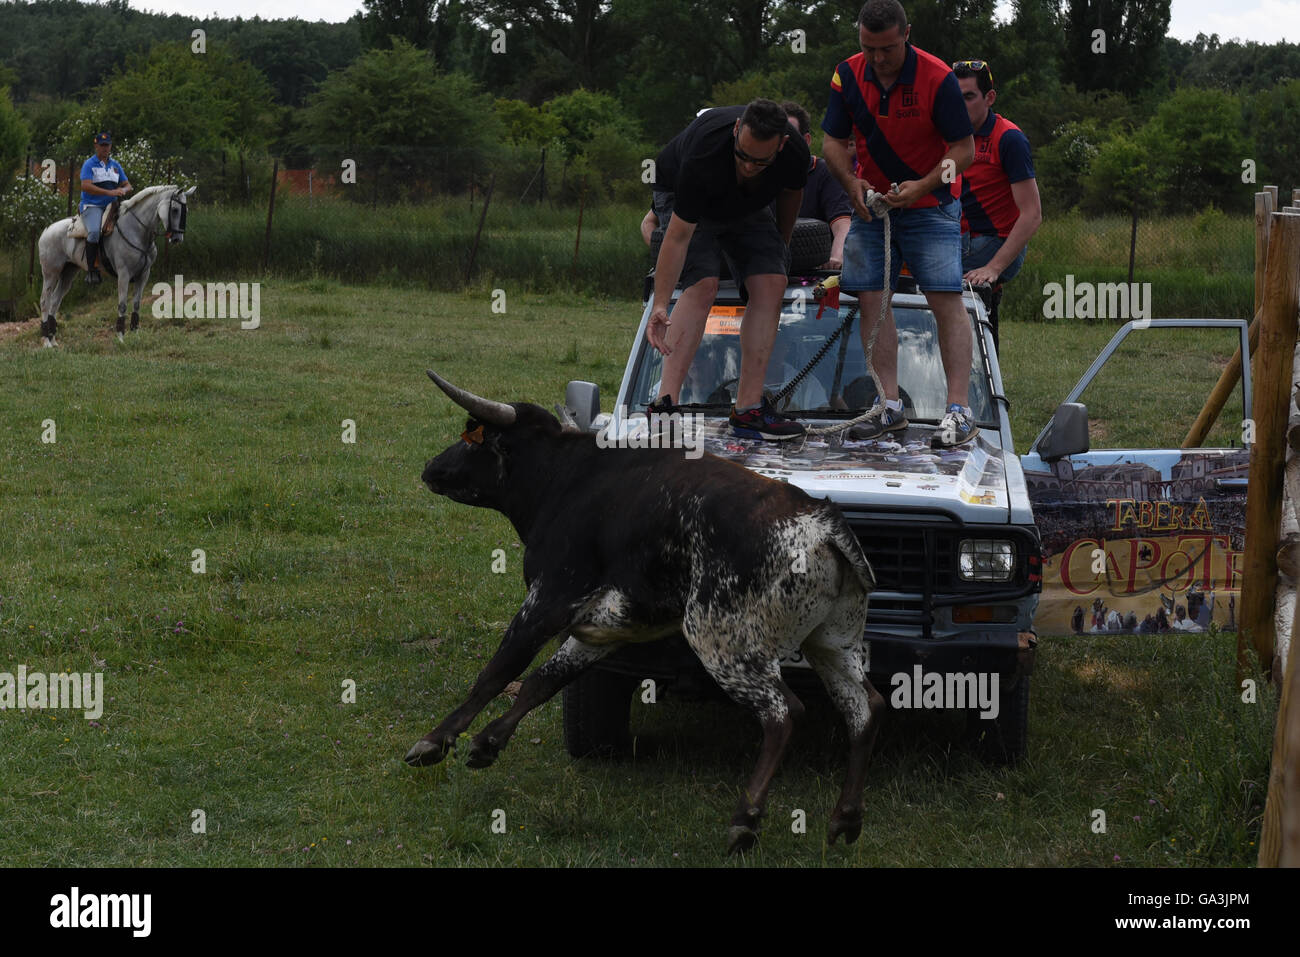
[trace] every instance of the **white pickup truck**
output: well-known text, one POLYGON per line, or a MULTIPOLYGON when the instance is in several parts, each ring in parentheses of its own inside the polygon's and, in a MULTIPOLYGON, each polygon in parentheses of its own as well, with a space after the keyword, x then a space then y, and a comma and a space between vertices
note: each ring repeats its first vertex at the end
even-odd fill
MULTIPOLYGON (((1102 593, 1181 589, 1205 619, 1205 596, 1219 589, 1221 613, 1225 592, 1235 592, 1232 560, 1222 554, 1240 546, 1239 534, 1224 527, 1244 515, 1244 450, 1090 452, 1087 407, 1076 400, 1134 324, 1125 326, 1056 413, 1023 459, 1014 452, 1007 399, 984 303, 972 290, 962 297, 974 335, 969 403, 981 432, 963 448, 934 451, 929 440, 945 409, 946 388, 933 315, 915 290, 895 292, 892 303, 898 329, 898 379, 910 426, 904 433, 873 441, 851 441, 842 433, 778 443, 735 438, 726 422, 741 368, 739 330, 745 306, 734 282, 722 281, 703 338, 678 402, 685 411, 701 414, 703 449, 837 503, 861 541, 877 578, 866 629, 872 681, 888 700, 900 679, 934 675, 956 688, 949 676, 979 680, 996 676, 997 706, 980 710, 967 700, 969 734, 986 759, 1013 762, 1026 753, 1029 687, 1037 640, 1034 628, 1045 583, 1053 620, 1046 632, 1094 631, 1100 603, 1103 626, 1116 623, 1102 593), (1158 517, 1176 536, 1146 543, 1158 517), (1043 543, 1051 534, 1050 567, 1045 577, 1043 543)), ((845 422, 876 401, 856 321, 841 329, 857 301, 845 293, 834 308, 817 299, 817 277, 789 280, 768 379, 781 407, 809 426, 845 422)), ((627 745, 631 698, 649 678, 659 694, 707 694, 716 689, 679 636, 612 654, 564 691, 565 746, 575 756, 620 750, 627 745)), ((612 413, 602 413, 595 384, 570 382, 564 405, 577 423, 609 441, 632 442, 649 431, 646 408, 657 396, 663 357, 646 342, 645 329, 654 302, 648 294, 612 413)), ((1220 326, 1245 343, 1245 324, 1227 320, 1158 320, 1138 326, 1220 326)), ((796 689, 812 675, 802 661, 785 661, 786 678, 796 689)), ((1137 616, 1123 613, 1118 630, 1138 631, 1137 616)), ((1243 398, 1249 416, 1249 380, 1243 398)))

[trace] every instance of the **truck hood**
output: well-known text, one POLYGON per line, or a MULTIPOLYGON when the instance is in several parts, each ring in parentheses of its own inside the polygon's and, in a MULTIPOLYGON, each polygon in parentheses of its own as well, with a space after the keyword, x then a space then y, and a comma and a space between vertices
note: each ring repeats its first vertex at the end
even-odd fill
MULTIPOLYGON (((1007 467, 998 433, 985 429, 963 448, 937 451, 929 447, 934 426, 915 425, 889 438, 866 441, 845 440, 842 433, 780 443, 736 438, 725 418, 697 417, 688 422, 683 433, 688 452, 701 445, 704 451, 725 458, 762 475, 798 486, 816 498, 828 498, 844 508, 942 510, 957 515, 962 521, 997 524, 1009 522, 1007 467)), ((648 422, 642 415, 609 422, 601 440, 611 443, 613 434, 622 445, 650 441, 648 422)), ((832 423, 803 420, 806 425, 827 425, 832 423)))

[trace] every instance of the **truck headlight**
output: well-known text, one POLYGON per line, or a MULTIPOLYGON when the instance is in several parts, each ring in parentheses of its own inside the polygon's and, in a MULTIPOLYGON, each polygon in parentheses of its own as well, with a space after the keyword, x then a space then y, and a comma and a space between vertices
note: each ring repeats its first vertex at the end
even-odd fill
POLYGON ((967 581, 988 581, 1005 582, 1012 578, 1014 571, 1015 551, 1013 543, 1003 540, 981 540, 967 539, 960 542, 959 567, 961 579, 967 581))

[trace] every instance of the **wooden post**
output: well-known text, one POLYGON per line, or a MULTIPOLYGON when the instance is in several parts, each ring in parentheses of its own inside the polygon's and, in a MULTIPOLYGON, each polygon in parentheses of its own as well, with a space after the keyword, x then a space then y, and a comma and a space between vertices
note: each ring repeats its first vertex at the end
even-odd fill
POLYGON ((1132 217, 1130 243, 1130 252, 1128 274, 1128 282, 1131 290, 1134 279, 1134 274, 1136 243, 1138 223, 1138 211, 1136 203, 1132 206, 1132 217))
POLYGON ((1277 577, 1276 557, 1284 474, 1287 423, 1292 384, 1294 354, 1297 338, 1297 309, 1300 304, 1300 216, 1275 214, 1271 227, 1263 307, 1260 318, 1259 376, 1254 387, 1256 442, 1252 452, 1249 475, 1238 656, 1238 669, 1245 667, 1245 637, 1248 633, 1262 669, 1267 675, 1272 669, 1275 634, 1273 616, 1277 577))
POLYGON ((1300 702, 1296 701, 1299 668, 1293 644, 1287 663, 1276 722, 1271 765, 1258 859, 1259 867, 1300 867, 1300 702))
POLYGON ((580 205, 571 274, 572 281, 576 282, 579 250, 585 201, 587 193, 585 176, 584 183, 580 196, 580 205))
POLYGON ((271 235, 276 189, 278 177, 278 157, 273 161, 273 170, 264 243, 264 251, 262 267, 264 273, 269 266, 269 258, 271 246, 271 235))
MULTIPOLYGON (((1248 342, 1252 360, 1252 374, 1259 367, 1256 359, 1259 334, 1259 315, 1261 307, 1267 257, 1268 235, 1272 211, 1270 193, 1260 192, 1255 195, 1255 312, 1248 328, 1248 342)), ((1204 405, 1183 441, 1182 448, 1196 448, 1201 446, 1240 379, 1242 358, 1239 346, 1210 393, 1204 405)))
POLYGON ((471 275, 490 203, 494 189, 495 173, 490 176, 489 185, 483 199, 483 208, 465 274, 465 282, 468 283, 471 275))
POLYGON ((73 211, 73 195, 74 179, 76 171, 75 161, 75 157, 69 157, 68 166, 68 181, 67 216, 71 216, 73 211))

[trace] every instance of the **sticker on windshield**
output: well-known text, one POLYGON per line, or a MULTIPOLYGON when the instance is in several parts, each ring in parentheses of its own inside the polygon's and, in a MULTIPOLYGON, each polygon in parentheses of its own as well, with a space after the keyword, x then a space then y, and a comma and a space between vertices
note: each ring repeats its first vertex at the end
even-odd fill
POLYGON ((705 335, 739 335, 745 307, 741 306, 720 306, 714 305, 710 310, 706 323, 705 335))

